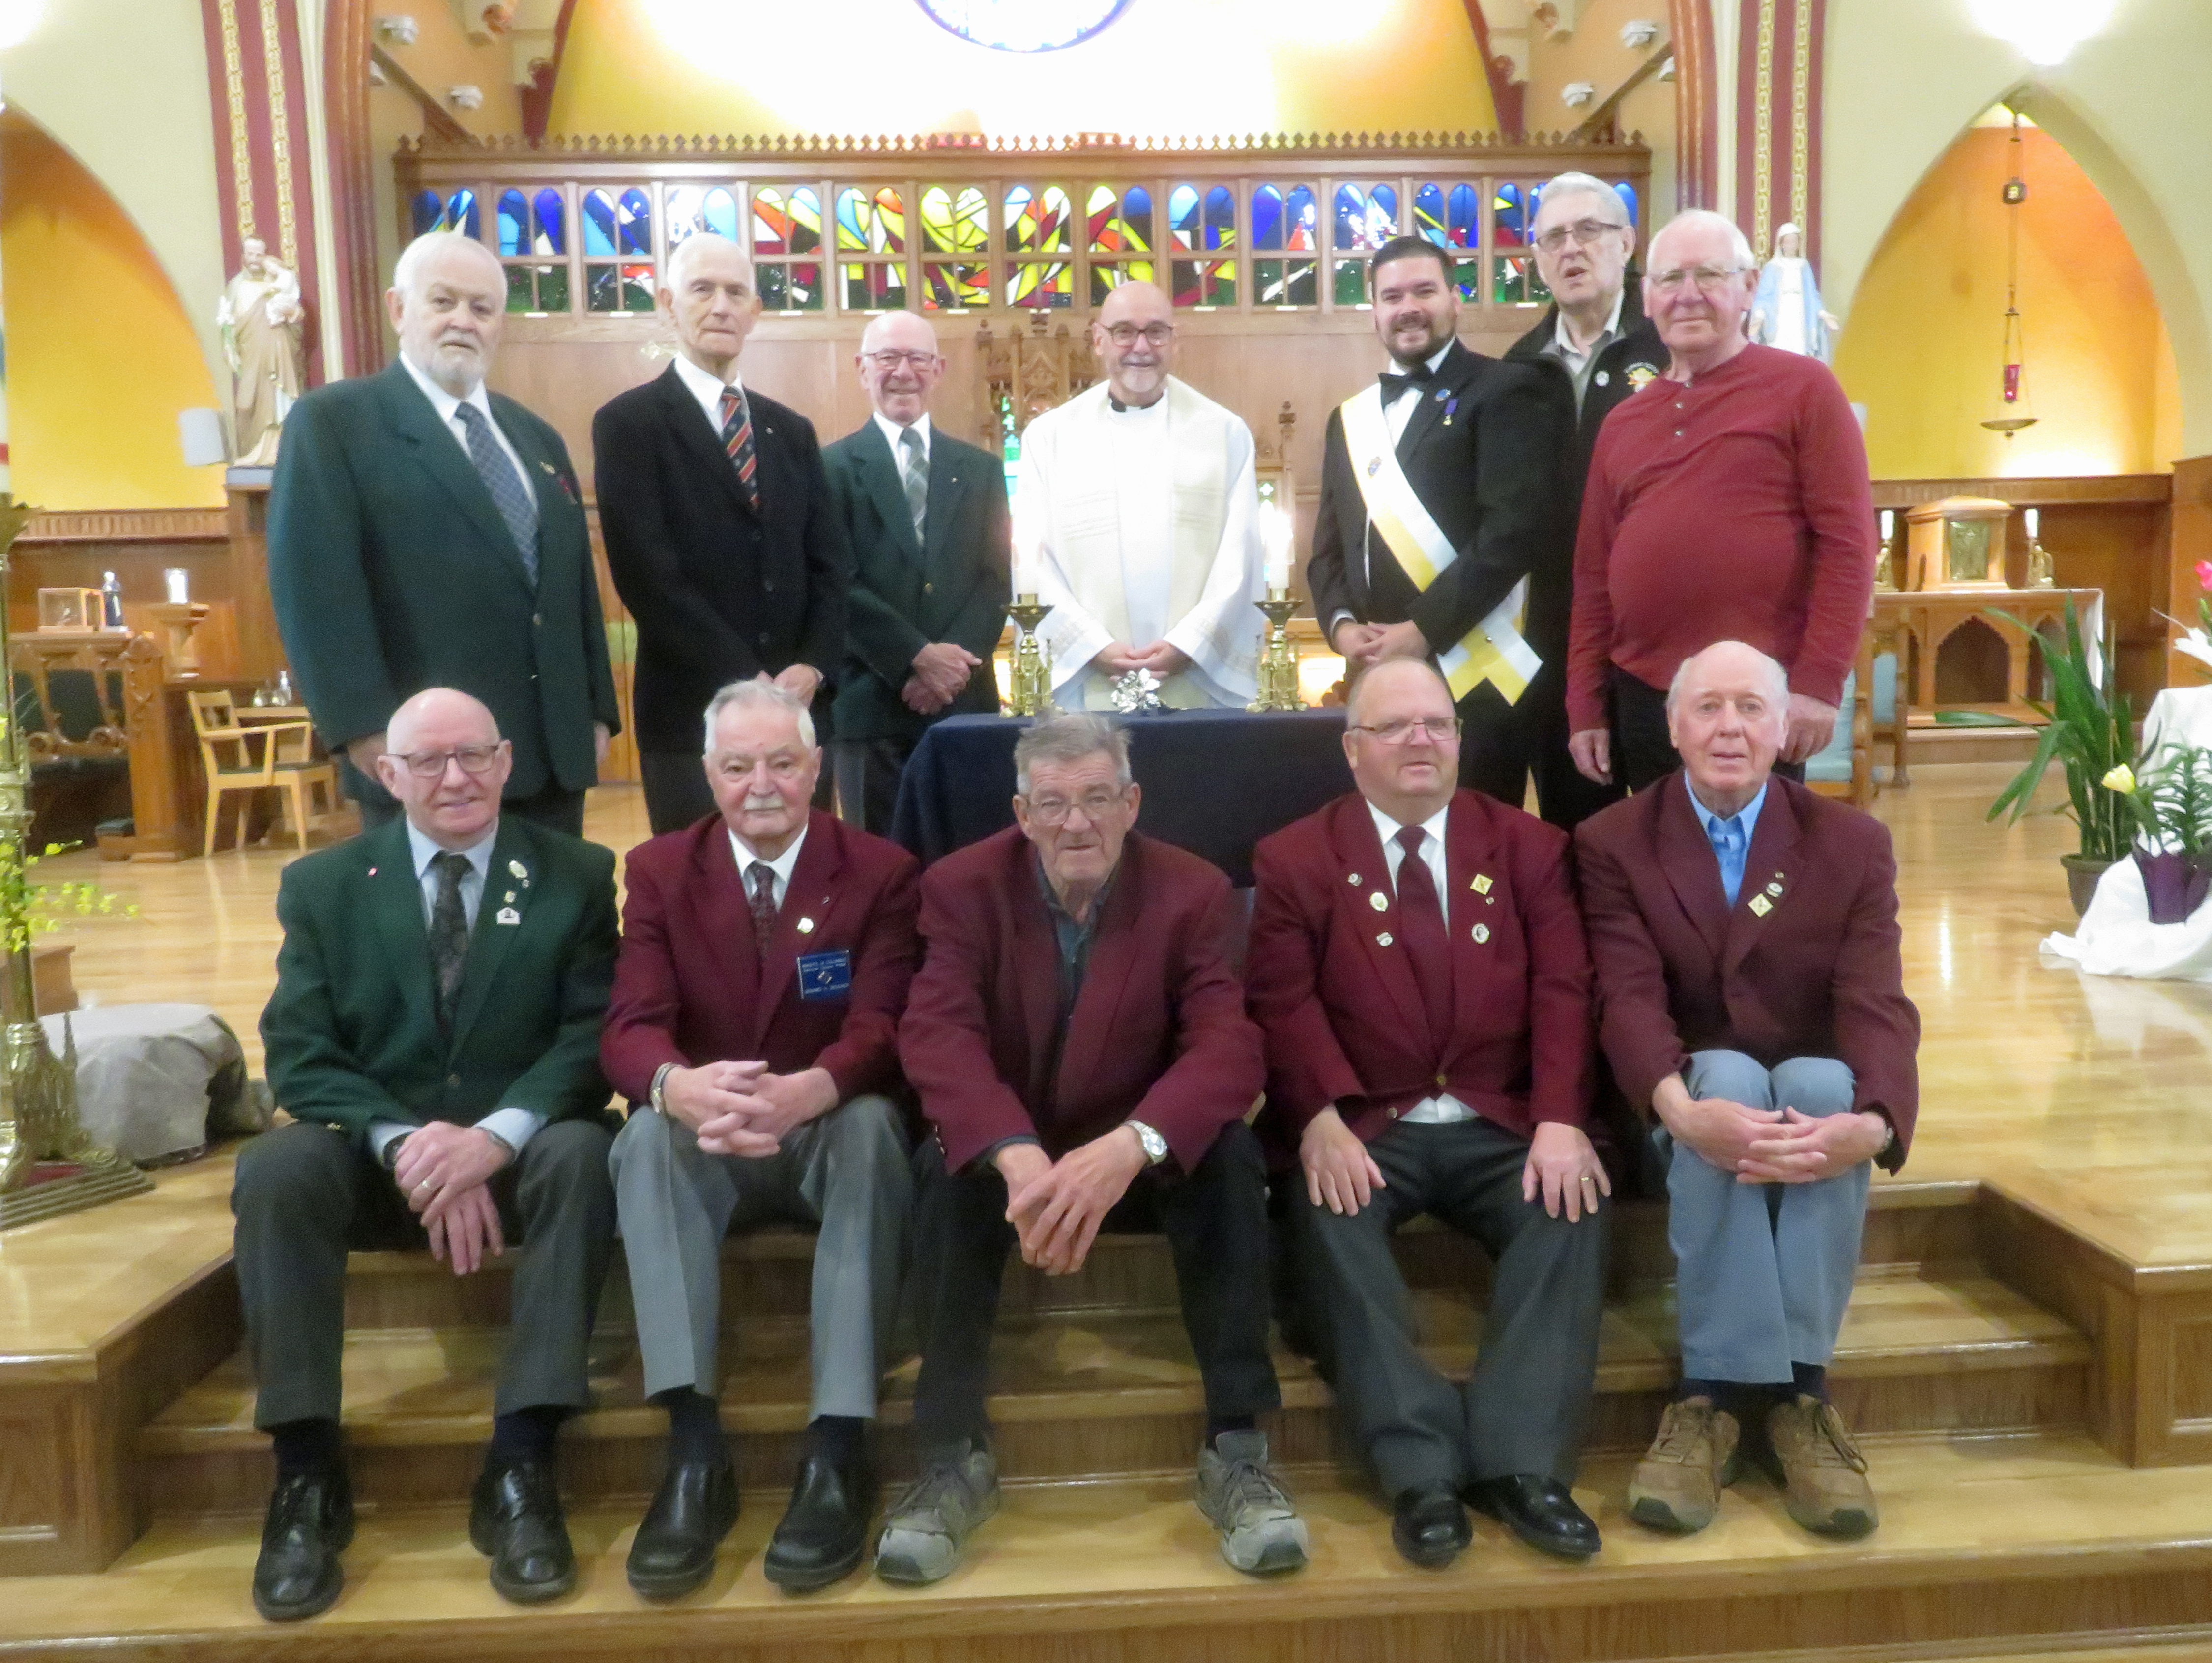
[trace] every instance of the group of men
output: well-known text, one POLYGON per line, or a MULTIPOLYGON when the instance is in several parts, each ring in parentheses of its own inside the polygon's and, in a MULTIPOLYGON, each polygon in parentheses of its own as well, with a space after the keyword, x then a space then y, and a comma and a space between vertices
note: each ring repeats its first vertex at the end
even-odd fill
POLYGON ((277 986, 263 1022, 271 1085, 295 1121, 242 1152, 234 1194, 240 1286, 277 1473, 253 1586, 264 1616, 312 1616, 337 1598, 353 1510, 338 1415, 347 1251, 423 1241, 460 1274, 526 1241, 470 1535, 511 1599, 558 1598, 575 1578, 554 1466, 560 1424, 586 1405, 586 1345, 619 1224, 649 1399, 667 1414, 667 1462, 628 1556, 641 1594, 676 1599, 704 1584, 739 1504, 720 1395, 720 1245, 728 1231, 778 1219, 814 1225, 810 1423, 764 1573, 794 1591, 827 1587, 863 1563, 907 1585, 948 1575, 1000 1496, 985 1397, 1000 1278, 1010 1251, 1049 1275, 1080 1271, 1100 1229, 1165 1233, 1206 1401, 1194 1494, 1231 1564, 1256 1575, 1297 1569, 1309 1542, 1260 1423, 1279 1403, 1269 1321, 1312 1351, 1389 1503, 1399 1550, 1437 1567, 1467 1547, 1472 1504, 1545 1552, 1587 1558, 1600 1539, 1571 1490, 1595 1366, 1612 1191, 1648 1157, 1663 1172, 1680 1283, 1683 1379, 1626 1500, 1647 1526, 1696 1530, 1745 1460, 1766 1465, 1808 1528, 1862 1534, 1876 1508, 1825 1380, 1855 1265, 1870 1163, 1901 1163, 1914 1118, 1917 1019, 1902 991, 1892 855, 1880 826, 1790 777, 1827 738, 1872 581, 1872 521, 1857 429, 1826 369, 1743 338, 1756 271, 1727 221, 1686 213, 1656 238, 1638 308, 1626 277, 1635 232, 1608 186, 1567 174, 1545 190, 1532 240, 1555 308, 1504 361, 1460 345, 1452 270, 1434 244, 1401 238, 1370 263, 1375 324, 1394 367, 1331 416, 1310 578, 1318 617, 1352 670, 1344 746, 1357 791, 1261 843, 1249 910, 1207 862, 1140 833, 1125 731, 1093 712, 1122 676, 1149 671, 1170 706, 1249 698, 1260 547, 1249 431, 1173 374, 1174 308, 1149 284, 1116 288, 1092 326, 1105 382, 1030 425, 1014 518, 997 459, 931 427, 943 358, 920 317, 874 319, 858 356, 872 416, 834 446, 738 374, 759 300, 741 250, 702 233, 677 246, 660 290, 680 355, 594 420, 599 501, 611 567, 636 624, 635 712, 653 838, 629 853, 617 932, 612 857, 575 835, 617 712, 579 486, 551 428, 483 386, 504 305, 503 273, 480 243, 434 233, 402 255, 389 299, 401 361, 303 398, 288 422, 271 509, 271 581, 291 659, 370 829, 286 870, 277 986), (900 769, 929 722, 998 705, 990 671, 1016 542, 1036 566, 1066 714, 1019 738, 1013 827, 920 870, 883 832, 900 769), (1428 1361, 1390 1235, 1420 1212, 1474 1235, 1497 1263, 1474 1378, 1455 1386, 1428 1361), (870 1434, 903 1298, 920 1333, 915 1478, 882 1512, 870 1434), (1607 1072, 1645 1129, 1611 1141, 1594 1108, 1607 1072), (826 813, 823 726, 845 819, 826 813))

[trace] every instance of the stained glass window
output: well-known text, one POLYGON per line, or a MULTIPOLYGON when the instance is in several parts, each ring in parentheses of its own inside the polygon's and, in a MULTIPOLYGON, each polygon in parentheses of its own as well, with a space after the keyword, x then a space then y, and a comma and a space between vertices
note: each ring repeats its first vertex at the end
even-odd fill
MULTIPOLYGON (((1237 247, 1236 195, 1227 185, 1215 185, 1201 193, 1194 184, 1178 184, 1170 188, 1168 203, 1170 248, 1177 253, 1233 250, 1237 247)), ((1171 261, 1172 295, 1175 305, 1207 307, 1236 305, 1237 261, 1233 258, 1194 259, 1177 258, 1171 261)))
POLYGON ((1493 246, 1498 248, 1526 246, 1528 241, 1528 233, 1540 198, 1540 188, 1509 183, 1496 186, 1493 200, 1493 246))
MULTIPOLYGON (((511 313, 556 313, 570 311, 570 270, 566 262, 547 264, 518 261, 506 264, 507 289, 506 310, 511 313)), ((648 294, 643 307, 649 310, 652 303, 648 294)))
POLYGON ((481 238, 481 225, 476 193, 465 186, 443 197, 436 190, 425 189, 416 193, 411 209, 414 234, 418 236, 437 230, 459 230, 473 239, 481 238))
POLYGON ((671 188, 665 196, 666 239, 669 250, 693 234, 703 232, 740 241, 739 215, 736 193, 732 187, 687 185, 671 188))
POLYGON ((908 238, 904 194, 897 186, 843 186, 836 194, 835 238, 845 308, 863 311, 899 308, 907 306, 908 238))
POLYGON ((1003 240, 1009 259, 1006 273, 1006 301, 1012 305, 1036 307, 1066 307, 1073 305, 1074 284, 1073 206, 1066 188, 1057 185, 1037 187, 1018 184, 1007 186, 1004 198, 1003 240))
POLYGON ((1129 0, 918 0, 924 12, 940 26, 970 43, 1005 51, 1029 52, 1055 50, 1077 44, 1109 24, 1126 7, 1129 0))
POLYGON ((1639 222, 1639 208, 1638 193, 1632 184, 1625 181, 1615 183, 1613 188, 1620 197, 1627 215, 1629 224, 1635 227, 1639 222))
POLYGON ((1090 305, 1101 306, 1115 287, 1128 280, 1154 281, 1155 269, 1150 256, 1156 246, 1152 222, 1152 200, 1150 189, 1139 184, 1122 188, 1107 183, 1092 185, 1086 207, 1086 235, 1090 270, 1090 305))
POLYGON ((752 249, 763 307, 769 311, 819 311, 825 304, 821 257, 823 251, 821 197, 817 188, 803 185, 760 185, 751 191, 752 249))
POLYGON ((957 309, 988 307, 992 302, 988 263, 988 202, 981 187, 970 185, 952 188, 940 185, 926 187, 921 197, 920 215, 923 256, 923 305, 929 309, 957 309))
POLYGON ((587 309, 593 313, 651 313, 654 308, 653 268, 650 261, 586 265, 587 309))
POLYGON ((579 202, 580 240, 585 258, 584 285, 586 311, 601 313, 651 313, 655 306, 652 197, 645 186, 605 186, 585 190, 579 202))
POLYGON ((1532 254, 1503 255, 1494 256, 1493 302, 1501 305, 1542 304, 1549 301, 1551 294, 1542 281, 1532 254))
POLYGON ((1454 261, 1455 282, 1463 300, 1480 301, 1480 193, 1475 185, 1430 182, 1417 185, 1413 199, 1414 232, 1451 251, 1466 251, 1454 261))
POLYGON ((1387 183, 1366 186, 1355 183, 1340 183, 1336 188, 1332 208, 1331 245, 1339 257, 1333 261, 1332 289, 1338 306, 1358 306, 1367 302, 1364 256, 1398 234, 1398 190, 1387 183))
POLYGON ((1310 186, 1262 184, 1252 194, 1251 222, 1255 304, 1273 307, 1310 307, 1316 304, 1316 276, 1320 235, 1315 193, 1310 186))
POLYGON ((1507 252, 1529 249, 1531 230, 1541 202, 1542 188, 1537 184, 1503 183, 1495 185, 1492 199, 1492 235, 1493 248, 1492 301, 1500 305, 1532 305, 1547 302, 1550 297, 1531 253, 1507 252))

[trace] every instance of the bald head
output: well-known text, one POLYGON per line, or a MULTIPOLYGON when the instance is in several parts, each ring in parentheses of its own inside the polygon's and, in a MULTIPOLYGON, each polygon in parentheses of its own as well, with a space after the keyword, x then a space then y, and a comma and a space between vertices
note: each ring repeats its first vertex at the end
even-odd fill
POLYGON ((659 307, 672 318, 681 353, 693 363, 726 383, 732 378, 745 341, 761 311, 754 265, 738 244, 719 234, 696 231, 678 243, 668 259, 658 294, 659 307))
POLYGON ((496 829, 501 793, 513 768, 511 748, 501 737, 493 713, 477 698, 453 689, 433 688, 413 695, 393 713, 386 728, 386 751, 376 762, 380 779, 402 804, 410 823, 442 849, 471 848, 496 829))
POLYGON ((433 688, 417 693, 400 706, 387 723, 386 736, 387 750, 404 755, 418 749, 426 734, 434 739, 450 739, 453 743, 498 743, 501 737, 490 709, 474 696, 453 689, 433 688))
POLYGON ((695 232, 678 240, 668 258, 663 280, 669 288, 680 289, 695 268, 703 264, 717 270, 742 269, 750 280, 754 269, 749 257, 736 241, 715 233, 695 232))
POLYGON ((1379 697, 1410 687, 1421 686, 1441 691, 1446 705, 1452 703, 1449 684, 1439 671, 1427 660, 1416 659, 1389 659, 1361 673, 1355 680, 1348 695, 1346 707, 1347 725, 1363 725, 1370 719, 1364 713, 1371 702, 1379 697))
POLYGON ((1162 396, 1171 367, 1175 348, 1174 308, 1169 295, 1150 282, 1131 281, 1115 287, 1100 309, 1091 331, 1091 348, 1106 370, 1110 393, 1125 404, 1147 408, 1162 396))
POLYGON ((507 289, 506 273, 499 259, 483 244, 459 233, 441 231, 418 237, 400 254, 386 299, 387 310, 404 356, 425 375, 455 398, 466 398, 487 376, 503 326, 507 289))
POLYGON ((1683 759, 1685 773, 1700 803, 1724 817, 1740 810, 1765 784, 1785 738, 1790 699, 1787 674, 1781 664, 1748 644, 1729 640, 1714 644, 1682 663, 1670 684, 1667 707, 1670 739, 1683 759))
POLYGON ((944 373, 945 361, 939 353, 934 331, 927 321, 909 311, 889 312, 872 319, 865 330, 855 361, 862 384, 876 412, 899 428, 909 427, 927 412, 933 392, 944 373))

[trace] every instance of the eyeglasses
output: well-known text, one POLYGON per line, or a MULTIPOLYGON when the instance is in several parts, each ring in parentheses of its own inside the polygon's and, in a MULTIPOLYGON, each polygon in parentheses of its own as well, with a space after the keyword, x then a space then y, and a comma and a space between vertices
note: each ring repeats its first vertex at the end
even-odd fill
POLYGON ((1650 274, 1650 281, 1656 289, 1665 294, 1676 294, 1687 283, 1693 283, 1700 292, 1710 294, 1721 292, 1746 270, 1741 267, 1724 268, 1702 265, 1692 268, 1679 268, 1650 274))
POLYGON ((1166 345, 1173 337, 1176 331, 1173 325, 1154 324, 1140 327, 1127 324, 1118 324, 1106 328, 1105 331, 1116 346, 1127 349, 1141 339, 1147 345, 1157 348, 1166 345))
POLYGON ((1556 227, 1537 236, 1534 241, 1539 249, 1548 253, 1559 252, 1571 240, 1579 246, 1588 247, 1595 245, 1607 234, 1628 229, 1625 223, 1585 219, 1571 224, 1556 227))
POLYGON ((1056 828, 1063 824, 1075 809, 1079 808, 1087 820, 1094 823, 1111 815, 1127 802, 1127 787, 1110 790, 1101 788, 1088 792, 1073 802, 1055 796, 1024 799, 1028 804, 1030 817, 1046 828, 1056 828))
POLYGON ((477 777, 489 771, 495 764, 507 742, 458 747, 449 750, 413 753, 401 756, 397 758, 417 780, 434 780, 443 778, 449 762, 457 762, 467 774, 477 777))
POLYGON ((883 350, 861 355, 882 373, 894 373, 902 367, 910 367, 917 371, 925 370, 942 361, 935 352, 883 350))
POLYGON ((1462 724, 1456 717, 1397 720, 1374 725, 1350 725, 1351 731, 1371 734, 1382 743, 1401 744, 1409 743, 1418 730, 1437 743, 1456 741, 1462 724))

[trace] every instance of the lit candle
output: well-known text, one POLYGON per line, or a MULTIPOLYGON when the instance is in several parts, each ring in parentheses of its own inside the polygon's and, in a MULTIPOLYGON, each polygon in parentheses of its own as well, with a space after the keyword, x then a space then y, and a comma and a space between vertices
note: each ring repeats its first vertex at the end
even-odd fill
POLYGON ((1012 538, 1012 590, 1017 597, 1034 597, 1037 591, 1041 555, 1040 538, 1035 528, 1017 524, 1012 538))
POLYGON ((2033 543, 2039 540, 2039 510, 2031 507, 2024 511, 2026 531, 2029 543, 2033 543))
POLYGON ((173 567, 163 569, 167 604, 189 604, 189 576, 187 568, 173 567))
POLYGON ((1891 541, 1894 533, 1894 510, 1885 509, 1881 512, 1881 539, 1885 545, 1891 541))
POLYGON ((1273 504, 1262 506, 1261 529, 1264 551, 1264 574, 1266 587, 1270 598, 1286 596, 1291 577, 1293 527, 1288 513, 1273 504))

